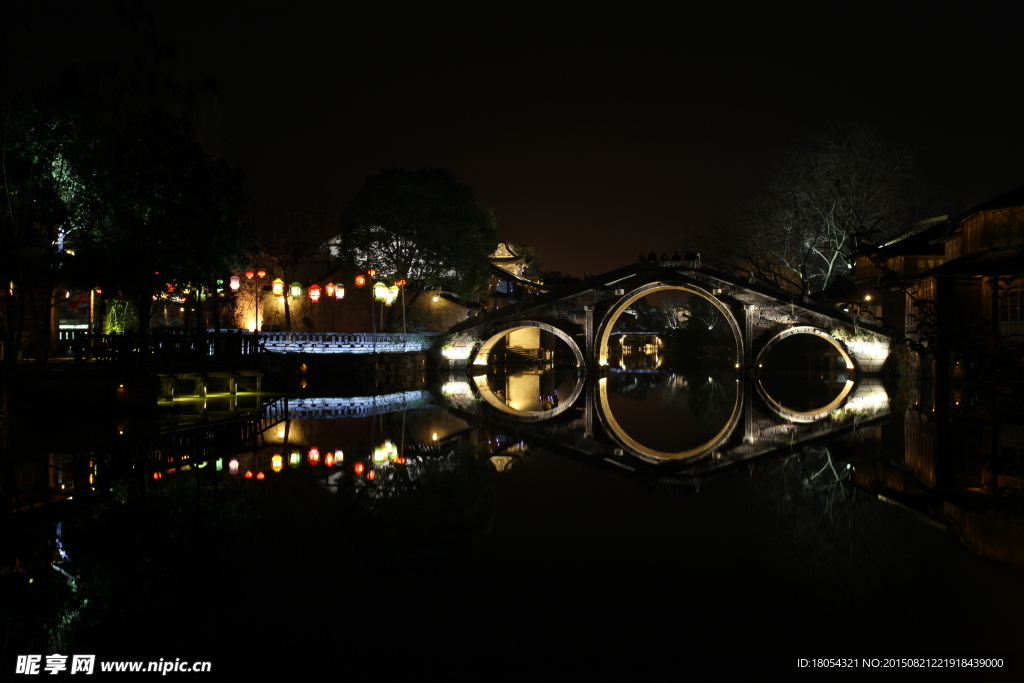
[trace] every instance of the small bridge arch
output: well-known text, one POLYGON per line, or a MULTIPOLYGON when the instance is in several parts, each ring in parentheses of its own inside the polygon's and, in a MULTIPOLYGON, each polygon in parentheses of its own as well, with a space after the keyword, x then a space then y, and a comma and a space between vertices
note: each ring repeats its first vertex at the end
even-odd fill
POLYGON ((575 357, 577 367, 586 367, 586 358, 574 339, 564 331, 550 324, 535 320, 519 320, 490 328, 487 333, 487 337, 475 350, 471 355, 470 360, 471 364, 476 366, 487 365, 490 353, 494 346, 509 334, 519 329, 539 329, 550 333, 567 344, 575 357))
MULTIPOLYGON (((846 365, 846 369, 853 373, 859 370, 859 366, 843 342, 822 328, 810 325, 793 325, 780 331, 769 339, 761 348, 755 361, 755 367, 761 368, 766 357, 779 342, 798 335, 809 335, 823 340, 837 350, 846 365)), ((809 411, 800 411, 785 407, 768 393, 760 380, 756 382, 758 393, 769 407, 777 414, 786 419, 800 423, 812 422, 825 418, 834 410, 842 405, 850 394, 854 386, 854 381, 847 379, 844 386, 836 397, 827 404, 809 411)))

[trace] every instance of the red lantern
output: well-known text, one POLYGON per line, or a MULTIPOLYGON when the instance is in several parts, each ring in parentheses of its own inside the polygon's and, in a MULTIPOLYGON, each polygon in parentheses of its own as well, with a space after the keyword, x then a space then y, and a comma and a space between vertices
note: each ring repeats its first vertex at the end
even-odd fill
POLYGON ((371 278, 374 277, 377 271, 374 269, 372 268, 368 270, 367 273, 371 278))
POLYGON ((358 475, 363 473, 365 468, 363 463, 361 462, 357 462, 354 467, 354 472, 358 475))
POLYGON ((245 475, 243 476, 247 479, 249 479, 253 478, 253 473, 250 471, 246 471, 245 475))
POLYGON ((252 279, 255 275, 254 271, 250 269, 245 272, 245 277, 246 275, 247 279, 252 279))
POLYGON ((308 460, 310 465, 318 465, 320 458, 320 451, 315 447, 311 447, 308 452, 308 460))
POLYGON ((366 476, 368 480, 374 480, 376 477, 376 472, 372 470, 368 472, 366 476))
POLYGON ((162 478, 162 473, 160 472, 154 472, 152 476, 154 480, 158 480, 162 478))
POLYGON ((324 462, 325 466, 329 467, 333 467, 334 463, 334 457, 332 451, 328 451, 324 458, 324 462))
POLYGON ((355 277, 355 285, 360 288, 364 287, 366 283, 366 276, 360 274, 355 277))
POLYGON ((335 296, 335 289, 336 289, 334 284, 329 282, 325 285, 324 292, 327 298, 331 298, 335 296))
POLYGON ((256 273, 257 277, 262 278, 266 277, 267 273, 266 269, 261 268, 256 273))
POLYGON ((257 473, 256 478, 259 480, 263 480, 265 479, 265 475, 264 472, 260 471, 262 472, 257 473))
POLYGON ((311 301, 315 303, 318 302, 321 296, 321 290, 320 286, 316 284, 312 284, 308 289, 308 294, 311 301))

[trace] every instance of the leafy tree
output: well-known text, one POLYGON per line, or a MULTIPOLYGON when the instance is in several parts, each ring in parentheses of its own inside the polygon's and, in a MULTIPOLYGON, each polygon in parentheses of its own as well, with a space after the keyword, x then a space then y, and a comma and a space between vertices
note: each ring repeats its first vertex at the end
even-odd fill
POLYGON ((864 125, 834 126, 809 142, 780 156, 769 170, 769 178, 763 193, 747 207, 738 221, 715 232, 718 241, 711 245, 718 258, 734 268, 803 295, 826 289, 836 278, 849 272, 852 252, 864 243, 875 243, 906 225, 919 203, 921 184, 914 159, 907 150, 889 145, 878 138, 870 127, 864 125))
POLYGON ((488 258, 497 247, 498 235, 492 212, 478 201, 472 188, 460 182, 451 172, 444 169, 426 169, 415 171, 392 169, 367 178, 364 186, 342 213, 342 252, 350 255, 359 269, 373 267, 385 278, 406 280, 424 286, 443 286, 467 299, 474 298, 486 284, 489 273, 488 258))
POLYGON ((52 297, 61 269, 67 262, 69 253, 66 247, 73 238, 76 222, 66 206, 67 199, 78 191, 78 183, 69 172, 68 159, 82 143, 75 134, 73 116, 58 103, 39 94, 12 93, 8 95, 2 122, 2 138, 0 144, 3 160, 0 182, 0 280, 6 284, 0 292, 4 347, 8 350, 4 357, 5 374, 12 369, 18 353, 30 335, 35 337, 37 359, 45 361, 50 332, 52 297))

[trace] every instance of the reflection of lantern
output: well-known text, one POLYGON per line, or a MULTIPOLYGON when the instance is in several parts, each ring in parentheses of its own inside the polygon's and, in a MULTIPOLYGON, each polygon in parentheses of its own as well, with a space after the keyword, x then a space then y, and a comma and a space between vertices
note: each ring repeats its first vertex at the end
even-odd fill
POLYGON ((237 291, 240 286, 240 279, 238 275, 233 275, 229 278, 230 282, 230 287, 233 291, 237 291))
POLYGON ((250 269, 245 272, 245 277, 246 275, 247 279, 252 279, 255 275, 254 271, 250 269))
POLYGON ((345 296, 345 289, 343 283, 336 286, 334 297, 335 296, 336 300, 343 300, 345 296))
POLYGON ((400 456, 396 458, 395 462, 400 465, 402 465, 406 464, 406 460, 404 456, 400 456))
POLYGON ((343 462, 343 453, 342 449, 337 449, 334 454, 334 458, 337 465, 343 462))
POLYGON ((298 282, 293 282, 290 287, 290 292, 292 297, 297 298, 301 296, 302 290, 302 285, 298 282))
POLYGON ((372 470, 367 473, 367 479, 373 481, 376 477, 376 472, 372 470))
POLYGON ((359 475, 363 473, 365 468, 363 463, 361 462, 357 462, 354 467, 354 470, 355 474, 359 475))
POLYGON ((283 461, 283 457, 279 454, 274 454, 271 459, 271 469, 275 472, 281 472, 284 466, 283 461))
POLYGON ((285 282, 280 278, 276 278, 272 283, 272 291, 274 295, 279 296, 283 296, 284 292, 285 282))
POLYGON ((321 296, 321 287, 317 284, 312 284, 308 290, 308 295, 311 301, 315 303, 318 302, 321 296))
POLYGON ((379 282, 374 285, 373 290, 374 297, 376 300, 383 301, 390 297, 390 290, 383 282, 379 282))
POLYGON ((154 472, 152 476, 154 480, 157 480, 162 478, 162 473, 160 472, 154 472))
POLYGON ((289 464, 293 466, 298 466, 301 462, 301 454, 299 450, 294 450, 290 453, 289 464))
POLYGON ((230 474, 237 474, 239 469, 239 462, 236 458, 229 461, 229 470, 230 474))
POLYGON ((324 462, 325 466, 330 467, 334 466, 334 457, 332 451, 327 451, 324 457, 324 462))
POLYGON ((325 285, 324 289, 324 293, 327 298, 333 298, 335 295, 335 284, 330 282, 325 285))
POLYGON ((359 288, 364 287, 366 282, 366 276, 360 274, 355 277, 355 285, 359 288))
POLYGON ((259 270, 258 268, 257 273, 256 272, 257 277, 262 278, 266 277, 267 273, 266 269, 260 268, 259 270))
POLYGON ((319 450, 315 447, 311 447, 308 452, 308 460, 310 465, 317 465, 320 460, 320 454, 319 450))

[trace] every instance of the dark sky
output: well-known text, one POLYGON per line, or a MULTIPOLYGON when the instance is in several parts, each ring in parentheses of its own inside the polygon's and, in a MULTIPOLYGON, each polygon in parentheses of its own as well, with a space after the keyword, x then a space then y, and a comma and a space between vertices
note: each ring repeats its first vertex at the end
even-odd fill
MULTIPOLYGON (((998 39, 993 26, 962 17, 900 16, 820 9, 812 18, 775 6, 753 15, 747 4, 677 5, 670 10, 638 2, 600 10, 594 5, 391 3, 251 3, 146 2, 159 38, 175 46, 188 79, 214 78, 219 87, 217 124, 203 126, 212 151, 246 170, 249 193, 261 197, 321 189, 338 213, 367 177, 383 168, 446 167, 476 189, 479 199, 494 210, 502 238, 539 247, 547 270, 600 273, 636 260, 637 252, 685 250, 757 190, 771 156, 834 122, 869 121, 886 140, 912 148, 940 193, 943 210, 957 211, 1024 183, 1020 167, 1024 143, 1016 99, 1024 57, 1012 40, 998 39)), ((24 83, 57 73, 66 63, 131 58, 141 41, 104 3, 28 3, 10 13, 4 32, 5 71, 24 83)))

